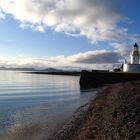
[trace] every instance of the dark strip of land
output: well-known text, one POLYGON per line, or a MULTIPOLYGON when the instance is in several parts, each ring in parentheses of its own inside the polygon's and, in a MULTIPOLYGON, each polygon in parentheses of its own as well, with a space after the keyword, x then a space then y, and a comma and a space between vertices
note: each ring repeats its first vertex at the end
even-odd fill
POLYGON ((60 75, 73 76, 80 76, 81 72, 44 72, 40 71, 42 72, 38 71, 34 71, 36 72, 27 72, 25 73, 36 74, 41 74, 54 75, 60 75))
POLYGON ((123 83, 113 84, 107 87, 103 92, 98 95, 96 99, 92 101, 87 105, 83 107, 85 109, 81 109, 80 113, 74 115, 73 119, 71 122, 64 126, 64 128, 57 133, 52 139, 55 140, 139 140, 140 138, 140 81, 130 81, 132 82, 127 82, 123 83))

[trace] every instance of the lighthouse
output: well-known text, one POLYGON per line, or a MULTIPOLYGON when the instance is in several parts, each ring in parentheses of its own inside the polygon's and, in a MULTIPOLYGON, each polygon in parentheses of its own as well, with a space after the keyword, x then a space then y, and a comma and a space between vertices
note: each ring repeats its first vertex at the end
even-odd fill
POLYGON ((134 44, 133 49, 130 55, 131 59, 131 64, 139 64, 140 55, 139 52, 139 48, 137 44, 135 42, 135 46, 134 44))
POLYGON ((123 65, 123 72, 140 72, 140 62, 139 61, 140 59, 139 46, 135 43, 133 46, 132 52, 130 54, 130 59, 131 59, 130 63, 128 63, 125 61, 123 65))

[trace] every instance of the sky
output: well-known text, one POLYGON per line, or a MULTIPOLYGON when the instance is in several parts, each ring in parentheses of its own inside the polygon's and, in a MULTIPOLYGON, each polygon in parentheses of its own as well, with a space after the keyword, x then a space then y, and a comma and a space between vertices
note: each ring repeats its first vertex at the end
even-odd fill
POLYGON ((139 9, 140 1, 138 0, 69 0, 0 0, 0 66, 11 67, 24 67, 43 68, 52 67, 56 68, 83 69, 112 69, 113 67, 117 67, 123 63, 124 59, 129 59, 129 55, 133 45, 136 41, 140 46, 140 27, 139 29, 140 21, 140 7, 139 9))

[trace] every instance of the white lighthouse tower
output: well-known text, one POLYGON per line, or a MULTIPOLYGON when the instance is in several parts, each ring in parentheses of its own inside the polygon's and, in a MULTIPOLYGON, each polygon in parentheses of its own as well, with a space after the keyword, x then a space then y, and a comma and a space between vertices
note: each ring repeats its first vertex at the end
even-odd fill
POLYGON ((128 63, 125 61, 123 65, 123 72, 140 72, 140 61, 139 63, 140 57, 139 48, 137 44, 135 43, 133 47, 133 49, 130 55, 131 61, 132 62, 128 63))
POLYGON ((139 48, 137 44, 135 42, 135 46, 134 44, 133 49, 130 55, 131 59, 131 64, 139 64, 140 55, 139 52, 139 48))

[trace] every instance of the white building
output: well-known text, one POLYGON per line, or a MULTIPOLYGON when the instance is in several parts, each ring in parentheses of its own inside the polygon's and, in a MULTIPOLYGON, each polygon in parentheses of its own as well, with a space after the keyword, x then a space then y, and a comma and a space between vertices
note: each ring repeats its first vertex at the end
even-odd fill
POLYGON ((123 65, 123 72, 140 72, 140 60, 139 62, 140 58, 139 47, 138 46, 135 42, 135 46, 134 44, 133 49, 130 55, 131 61, 132 62, 128 63, 125 61, 123 65))

